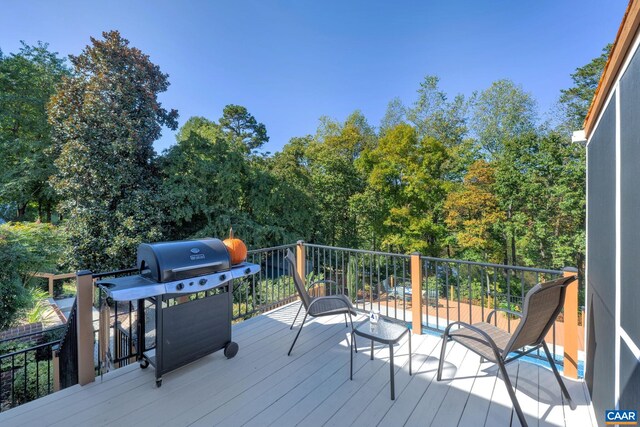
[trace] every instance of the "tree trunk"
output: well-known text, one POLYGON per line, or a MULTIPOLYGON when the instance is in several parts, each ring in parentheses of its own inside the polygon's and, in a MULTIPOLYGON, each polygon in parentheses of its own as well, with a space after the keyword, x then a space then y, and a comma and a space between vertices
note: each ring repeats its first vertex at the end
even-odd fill
POLYGON ((25 204, 18 204, 17 211, 17 219, 22 219, 25 215, 26 213, 27 203, 23 203, 25 204))
POLYGON ((512 264, 510 265, 516 265, 516 250, 515 237, 515 233, 512 233, 511 240, 511 248, 512 260, 512 264))

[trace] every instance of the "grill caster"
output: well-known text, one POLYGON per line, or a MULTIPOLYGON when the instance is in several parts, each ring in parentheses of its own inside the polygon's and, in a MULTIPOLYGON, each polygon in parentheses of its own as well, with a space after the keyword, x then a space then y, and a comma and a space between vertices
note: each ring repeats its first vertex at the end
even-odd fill
POLYGON ((149 361, 145 359, 144 358, 141 362, 140 360, 140 368, 142 369, 146 369, 149 365, 149 361))
POLYGON ((161 387, 162 383, 162 379, 157 379, 155 383, 156 383, 156 387, 158 388, 161 387))
POLYGON ((229 359, 234 357, 237 353, 239 348, 238 344, 232 341, 229 341, 224 348, 224 355, 229 359))

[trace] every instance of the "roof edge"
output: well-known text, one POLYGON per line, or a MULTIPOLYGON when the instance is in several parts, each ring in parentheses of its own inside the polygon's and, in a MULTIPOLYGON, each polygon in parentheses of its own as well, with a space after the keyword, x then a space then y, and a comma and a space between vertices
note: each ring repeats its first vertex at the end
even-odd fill
POLYGON ((587 139, 590 138, 598 118, 606 100, 614 85, 635 37, 640 26, 640 0, 630 0, 619 28, 612 49, 601 76, 584 122, 584 128, 587 139))

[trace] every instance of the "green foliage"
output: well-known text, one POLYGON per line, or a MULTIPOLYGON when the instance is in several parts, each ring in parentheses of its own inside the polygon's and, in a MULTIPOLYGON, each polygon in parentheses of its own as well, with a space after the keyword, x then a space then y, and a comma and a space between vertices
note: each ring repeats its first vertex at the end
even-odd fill
POLYGON ((23 404, 44 396, 53 391, 53 368, 50 364, 50 360, 44 360, 38 361, 34 359, 31 351, 27 357, 26 378, 25 382, 24 368, 19 369, 16 373, 14 381, 14 386, 13 391, 15 400, 17 405, 23 404))
POLYGON ((245 107, 237 105, 228 105, 224 107, 223 116, 219 121, 219 123, 224 132, 229 134, 235 139, 243 144, 248 151, 259 148, 265 143, 269 141, 265 125, 257 122, 253 115, 249 114, 245 107))
POLYGON ((225 236, 231 226, 249 246, 261 247, 288 242, 304 237, 311 224, 312 217, 306 214, 307 210, 293 209, 289 201, 298 199, 305 208, 311 208, 311 203, 298 188, 307 183, 296 179, 295 170, 289 163, 291 159, 282 154, 274 159, 251 155, 247 150, 246 142, 225 130, 223 126, 203 118, 195 117, 188 120, 178 133, 178 143, 165 152, 161 160, 161 168, 164 174, 162 189, 163 205, 168 207, 167 215, 169 234, 174 239, 209 236, 225 236))
POLYGON ((567 89, 561 90, 560 103, 565 106, 565 111, 569 124, 569 130, 573 130, 582 129, 589 107, 593 98, 599 81, 612 48, 613 44, 609 44, 602 49, 602 54, 587 64, 576 69, 575 73, 571 74, 574 86, 567 89))
POLYGON ((53 156, 49 149, 51 144, 50 127, 47 118, 46 106, 60 81, 68 72, 64 60, 48 50, 48 44, 40 43, 32 47, 23 42, 19 52, 5 57, 0 56, 0 204, 7 204, 13 207, 10 212, 5 213, 5 219, 26 219, 28 205, 33 202, 37 204, 40 219, 50 221, 52 209, 57 200, 47 181, 53 170, 53 156))
POLYGON ((488 159, 492 159, 500 154, 506 142, 535 130, 535 121, 537 116, 536 103, 532 96, 510 80, 497 80, 487 89, 478 94, 474 101, 472 126, 482 150, 488 159))
POLYGON ((355 198, 360 210, 369 213, 373 234, 380 236, 383 247, 400 252, 420 251, 426 254, 440 254, 439 242, 444 230, 440 220, 443 197, 445 193, 443 184, 443 165, 448 156, 443 144, 431 137, 425 137, 420 140, 414 128, 407 124, 400 124, 388 130, 379 140, 375 148, 365 151, 360 162, 361 169, 368 175, 368 191, 364 192, 365 197, 355 198))
POLYGON ((44 303, 48 297, 48 292, 35 288, 28 289, 29 294, 30 304, 26 312, 25 320, 29 323, 35 323, 40 322, 44 319, 44 315, 48 304, 44 303))
POLYGON ((55 269, 59 261, 59 255, 62 244, 62 240, 57 228, 49 224, 27 223, 9 223, 0 225, 0 330, 11 326, 23 312, 32 306, 33 297, 25 288, 31 280, 34 272, 39 271, 51 271, 55 269))
POLYGON ((99 270, 130 267, 134 259, 136 247, 141 241, 159 241, 162 235, 160 201, 157 188, 159 184, 153 143, 160 135, 162 125, 176 129, 177 112, 164 110, 156 97, 168 89, 168 77, 139 50, 129 46, 129 42, 116 31, 103 33, 104 40, 91 39, 92 44, 86 47, 79 56, 72 56, 73 73, 71 77, 65 78, 49 105, 49 119, 52 125, 55 144, 57 173, 51 179, 54 188, 62 199, 61 210, 67 219, 65 226, 69 244, 67 258, 72 267, 99 270))
MULTIPOLYGON (((71 60, 72 71, 46 45, 24 46, 17 54, 0 58, 0 209, 24 216, 28 206, 38 206, 47 218, 57 200, 64 220, 66 268, 105 270, 131 266, 139 242, 209 236, 224 237, 231 225, 250 247, 265 247, 302 239, 317 243, 406 253, 416 251, 430 255, 545 267, 584 266, 585 148, 569 142, 566 129, 583 120, 610 48, 572 75, 574 86, 562 91, 560 126, 538 126, 536 104, 532 96, 511 80, 499 80, 467 99, 461 95, 451 97, 440 88, 438 76, 426 76, 417 89, 416 99, 406 105, 397 98, 391 101, 377 131, 358 110, 343 120, 321 119, 316 134, 292 138, 278 154, 260 154, 257 150, 269 140, 266 128, 244 106, 228 104, 219 119, 191 117, 177 133, 177 143, 157 158, 152 145, 163 127, 177 128, 177 112, 164 110, 157 97, 169 87, 168 76, 116 32, 108 32, 71 60)), ((57 268, 60 233, 38 228, 20 230, 0 229, 0 297, 4 325, 10 323, 29 301, 22 285, 29 281, 29 271, 57 268)), ((356 265, 349 260, 346 280, 350 296, 356 298, 356 265)), ((482 284, 474 277, 470 290, 456 289, 475 300, 482 284)), ((243 288, 251 296, 267 297, 259 289, 243 288)), ((268 286, 284 291, 277 280, 268 286)), ((450 292, 435 278, 440 292, 450 292)), ((500 284, 497 293, 504 293, 506 284, 500 284)))

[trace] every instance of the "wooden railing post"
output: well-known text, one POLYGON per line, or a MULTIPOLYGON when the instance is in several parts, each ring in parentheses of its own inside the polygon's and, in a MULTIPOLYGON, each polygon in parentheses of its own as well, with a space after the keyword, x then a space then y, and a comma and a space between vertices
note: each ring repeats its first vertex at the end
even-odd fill
POLYGON ((306 276, 306 257, 305 250, 304 241, 301 240, 297 242, 296 249, 296 269, 298 274, 301 279, 303 284, 305 284, 306 276))
POLYGON ((412 308, 412 330, 414 334, 422 335, 422 289, 423 275, 421 257, 420 253, 415 252, 411 254, 411 262, 410 267, 412 296, 411 300, 412 308))
POLYGON ((94 381, 95 377, 94 350, 94 338, 93 317, 92 310, 93 306, 94 290, 92 272, 87 270, 77 272, 77 336, 78 366, 78 381, 80 385, 85 385, 94 381))
POLYGON ((58 352, 59 350, 59 345, 52 346, 52 357, 53 379, 53 388, 54 392, 59 391, 60 389, 60 361, 58 352))
POLYGON ((49 276, 48 279, 48 285, 49 295, 52 299, 54 296, 54 278, 53 276, 49 276))
MULTIPOLYGON (((578 378, 578 281, 576 280, 567 287, 565 298, 564 311, 564 367, 563 372, 564 376, 571 378, 578 378)), ((565 277, 577 275, 578 269, 571 267, 566 267, 562 270, 565 277)))

